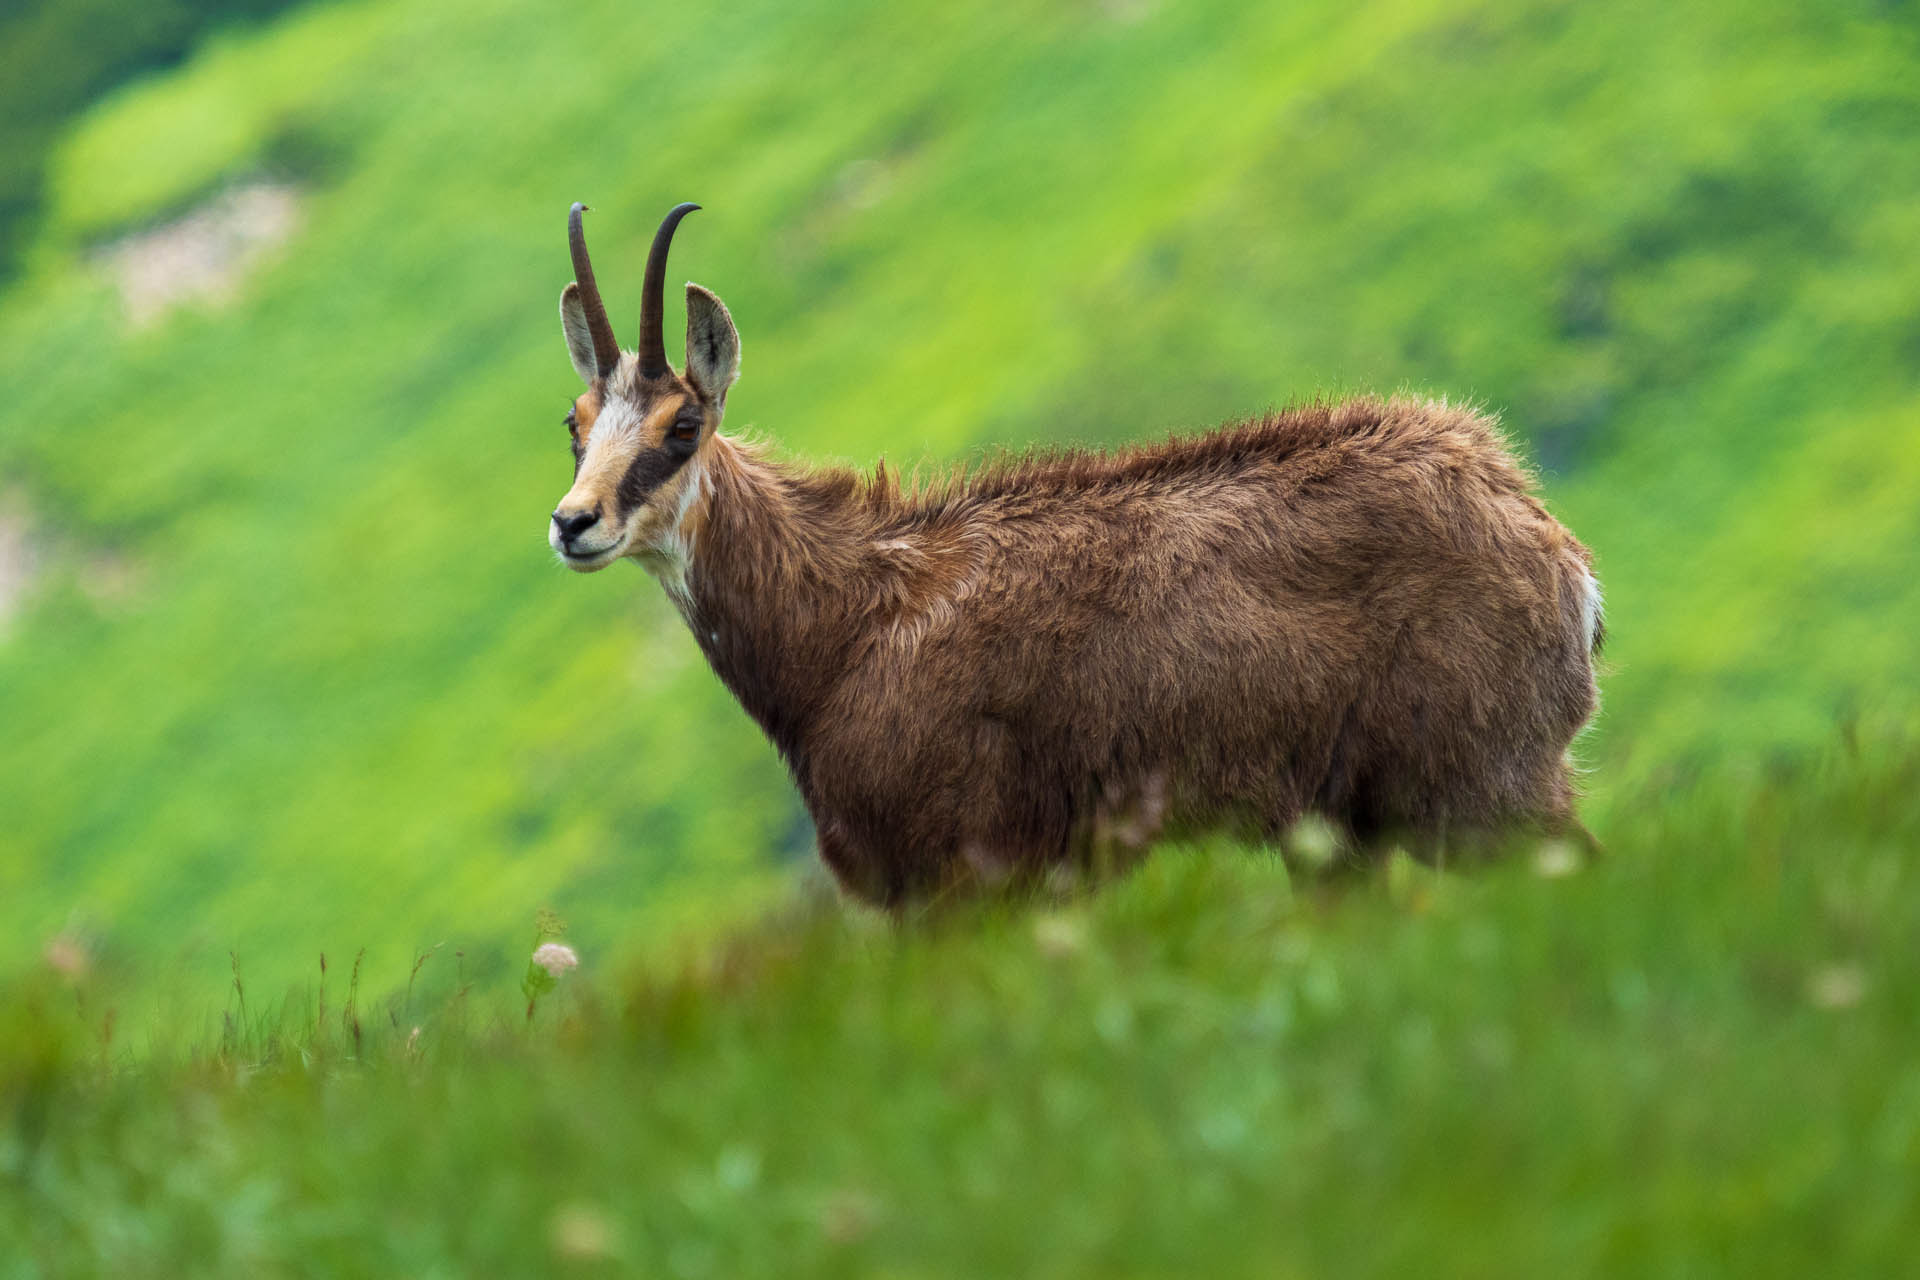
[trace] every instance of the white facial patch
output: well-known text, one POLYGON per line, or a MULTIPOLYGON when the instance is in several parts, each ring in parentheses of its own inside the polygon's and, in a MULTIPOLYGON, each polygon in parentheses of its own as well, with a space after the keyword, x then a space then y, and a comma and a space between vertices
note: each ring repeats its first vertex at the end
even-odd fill
MULTIPOLYGON (((628 513, 627 526, 611 523, 617 515, 618 486, 640 448, 642 417, 629 402, 616 399, 608 403, 594 421, 586 451, 574 483, 559 505, 561 510, 585 511, 598 507, 602 519, 573 542, 571 549, 575 558, 622 554, 631 536, 631 524, 635 513, 628 513)), ((563 550, 557 531, 550 523, 548 540, 557 552, 563 550)))

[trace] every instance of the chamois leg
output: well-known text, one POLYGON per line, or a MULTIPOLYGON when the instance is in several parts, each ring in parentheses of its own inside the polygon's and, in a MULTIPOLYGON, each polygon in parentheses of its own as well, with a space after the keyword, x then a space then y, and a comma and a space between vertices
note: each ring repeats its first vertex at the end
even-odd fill
MULTIPOLYGON (((1417 860, 1437 870, 1445 871, 1449 863, 1449 835, 1452 825, 1444 814, 1426 831, 1410 833, 1408 844, 1409 853, 1417 860)), ((1456 838, 1454 852, 1456 861, 1460 855, 1456 838)))
POLYGON ((1573 846, 1585 864, 1590 866, 1601 860, 1605 854, 1605 847, 1578 818, 1574 806, 1576 791, 1573 782, 1571 766, 1564 756, 1555 764, 1547 789, 1547 798, 1538 821, 1540 831, 1546 838, 1563 841, 1573 846))
POLYGON ((907 897, 904 884, 889 870, 895 863, 865 845, 836 817, 814 812, 816 840, 821 858, 845 892, 858 900, 897 914, 907 897))
MULTIPOLYGON (((1052 874, 1062 869, 1060 863, 1047 861, 1020 850, 1014 843, 968 837, 937 861, 942 869, 937 879, 915 887, 888 907, 896 925, 938 926, 951 919, 969 920, 983 903, 1018 903, 1052 894, 1058 897, 1064 885, 1052 874)), ((1073 876, 1067 888, 1078 888, 1079 877, 1073 876)))
POLYGON ((1505 858, 1512 853, 1526 825, 1519 829, 1496 821, 1470 820, 1455 813, 1442 812, 1421 825, 1402 828, 1396 841, 1415 861, 1439 871, 1452 871, 1487 865, 1505 858))
POLYGON ((1297 885, 1343 886, 1368 876, 1396 843, 1378 824, 1358 811, 1339 816, 1316 809, 1302 811, 1290 808, 1267 821, 1259 836, 1265 844, 1279 850, 1291 881, 1297 885), (1320 848, 1321 832, 1330 837, 1331 843, 1320 848))
POLYGON ((1168 802, 1169 780, 1167 769, 1159 768, 1149 772, 1135 784, 1127 786, 1108 785, 1096 807, 1084 839, 1084 848, 1078 860, 1092 883, 1110 882, 1133 871, 1147 856, 1164 828, 1168 802))
POLYGON ((1588 864, 1592 865, 1604 859, 1607 852, 1606 848, 1588 828, 1576 818, 1569 818, 1565 827, 1560 833, 1563 837, 1572 841, 1579 850, 1588 864))
POLYGON ((1539 821, 1539 831, 1547 840, 1560 841, 1572 847, 1584 865, 1593 866, 1603 859, 1606 853, 1604 845, 1570 812, 1548 816, 1539 821))

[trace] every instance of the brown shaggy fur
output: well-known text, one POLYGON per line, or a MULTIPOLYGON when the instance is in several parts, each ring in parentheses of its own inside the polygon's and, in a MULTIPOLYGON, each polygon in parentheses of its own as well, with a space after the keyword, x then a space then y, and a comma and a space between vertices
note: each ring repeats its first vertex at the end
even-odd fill
POLYGON ((1019 458, 912 493, 889 475, 791 469, 717 433, 739 362, 738 332, 718 297, 689 283, 685 374, 667 368, 658 325, 667 248, 688 204, 667 215, 648 255, 640 352, 619 353, 592 275, 578 203, 568 217, 575 276, 559 306, 571 365, 588 387, 569 415, 576 475, 549 523, 549 545, 581 573, 633 558, 659 576, 718 674, 779 747, 814 818, 822 855, 850 893, 895 908, 973 885, 1032 881, 1060 868, 1100 868, 1141 853, 1156 836, 1218 827, 1269 838, 1309 813, 1340 824, 1358 849, 1394 833, 1432 857, 1454 836, 1527 824, 1579 835, 1566 747, 1594 710, 1600 600, 1586 550, 1546 512, 1488 420, 1442 403, 1368 399, 1299 408, 1187 439, 1106 454, 1075 451, 1019 458))
POLYGON ((1431 849, 1450 834, 1523 824, 1574 829, 1567 746, 1594 710, 1597 613, 1587 551, 1532 497, 1530 480, 1485 418, 1441 403, 1361 399, 1299 408, 1194 437, 1107 454, 1075 451, 1010 460, 918 493, 904 493, 892 475, 790 469, 718 434, 702 439, 698 495, 679 526, 688 551, 682 610, 714 669, 778 746, 815 820, 822 855, 850 893, 892 907, 973 884, 1019 880, 1137 850, 1156 835, 1217 828, 1270 837, 1309 812, 1326 816, 1363 843, 1387 832, 1411 833, 1431 849))

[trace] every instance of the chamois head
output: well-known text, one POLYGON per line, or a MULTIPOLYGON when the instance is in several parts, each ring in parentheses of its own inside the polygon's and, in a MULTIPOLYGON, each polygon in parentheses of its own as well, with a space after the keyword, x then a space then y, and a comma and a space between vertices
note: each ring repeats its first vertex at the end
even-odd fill
POLYGON ((575 278, 561 293, 560 310, 570 361, 586 386, 566 414, 574 460, 574 483, 551 515, 548 541, 569 569, 591 573, 626 555, 645 560, 664 553, 676 535, 678 520, 697 485, 701 450, 719 426, 728 389, 738 374, 739 342, 730 314, 717 296, 696 284, 687 284, 686 370, 677 375, 667 362, 663 338, 663 285, 669 246, 680 219, 700 206, 685 202, 669 212, 655 236, 646 266, 637 351, 621 352, 594 278, 584 239, 581 203, 573 204, 569 218, 569 241, 575 278))

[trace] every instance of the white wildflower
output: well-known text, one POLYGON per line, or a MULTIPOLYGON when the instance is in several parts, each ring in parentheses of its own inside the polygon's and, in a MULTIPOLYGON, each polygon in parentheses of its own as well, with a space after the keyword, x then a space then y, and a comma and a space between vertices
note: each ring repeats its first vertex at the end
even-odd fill
POLYGON ((1582 862, 1579 854, 1571 844, 1563 840, 1550 840, 1540 845, 1535 852, 1533 865, 1535 873, 1543 878, 1554 879, 1572 875, 1581 870, 1582 862))
POLYGON ((556 979, 579 966, 579 957, 571 947, 561 943, 549 942, 541 945, 533 952, 532 962, 547 973, 548 977, 556 979))
POLYGON ((1032 926, 1034 940, 1039 950, 1046 955, 1057 957, 1070 956, 1083 950, 1086 942, 1084 929, 1077 920, 1063 915, 1042 915, 1035 919, 1032 926))
POLYGON ((1306 868, 1317 871, 1330 867, 1340 852, 1340 836, 1331 823, 1316 815, 1307 815, 1298 820, 1286 834, 1285 841, 1287 850, 1306 868))
POLYGON ((562 1259, 577 1262, 589 1262, 609 1259, 619 1251, 615 1224, 600 1206, 576 1202, 557 1208, 551 1218, 549 1228, 550 1245, 555 1255, 562 1259))
POLYGON ((43 957, 49 968, 69 982, 77 983, 86 977, 91 967, 91 958, 84 944, 76 937, 63 933, 49 940, 44 949, 43 957))
POLYGON ((1833 1010, 1849 1008, 1859 1004, 1865 994, 1867 983, 1866 975, 1860 967, 1850 964, 1840 963, 1824 966, 1809 975, 1806 986, 1807 999, 1816 1007, 1833 1010))

